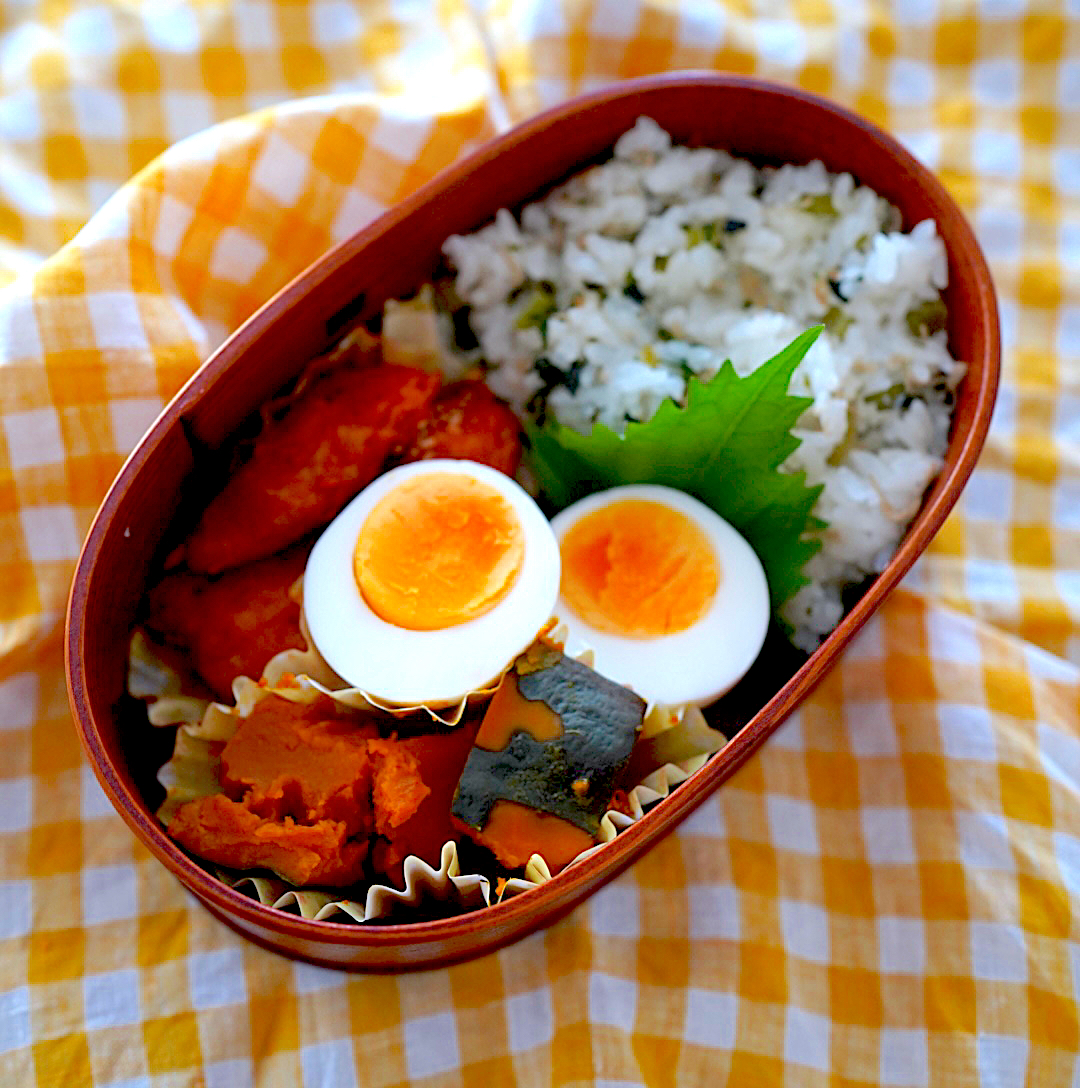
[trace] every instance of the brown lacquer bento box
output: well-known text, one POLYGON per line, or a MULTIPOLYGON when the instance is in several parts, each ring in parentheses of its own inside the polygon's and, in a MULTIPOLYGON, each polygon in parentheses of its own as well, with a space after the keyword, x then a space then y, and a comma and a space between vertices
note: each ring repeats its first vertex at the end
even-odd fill
MULTIPOLYGON (((938 180, 894 139, 840 107, 809 94, 768 83, 713 74, 688 73, 624 83, 569 102, 512 129, 442 175, 310 267, 239 329, 186 385, 131 456, 105 500, 84 547, 73 584, 68 621, 67 656, 72 708, 87 754, 110 799, 131 828, 161 862, 218 917, 262 945, 321 964, 361 969, 400 969, 428 966, 483 953, 552 922, 629 864, 705 799, 756 749, 809 692, 930 541, 955 502, 973 467, 987 432, 998 378, 999 336, 995 296, 987 266, 967 222, 938 180), (258 898, 249 893, 260 877, 248 881, 224 876, 218 863, 201 861, 192 845, 208 841, 202 821, 211 819, 213 806, 187 808, 187 838, 171 823, 168 835, 162 823, 162 765, 170 761, 175 731, 164 714, 165 727, 148 726, 145 691, 129 677, 133 634, 145 620, 147 592, 170 570, 186 564, 209 585, 229 561, 213 559, 215 534, 201 531, 203 513, 216 502, 234 528, 247 529, 245 499, 223 490, 236 463, 236 435, 251 437, 260 426, 272 430, 293 411, 306 384, 312 384, 311 360, 335 358, 334 351, 365 336, 377 352, 388 301, 414 299, 423 285, 446 280, 447 252, 462 268, 446 317, 466 311, 484 327, 465 344, 469 365, 485 366, 493 389, 531 419, 531 456, 550 454, 542 464, 531 466, 531 483, 541 485, 540 501, 548 514, 572 498, 567 472, 589 492, 622 480, 610 447, 622 425, 626 442, 648 423, 622 401, 610 408, 594 374, 622 374, 622 388, 648 388, 640 397, 662 396, 666 380, 676 383, 699 415, 723 415, 723 406, 705 411, 707 382, 728 383, 732 396, 744 398, 748 413, 766 394, 747 383, 750 366, 721 367, 710 364, 708 343, 742 345, 758 337, 780 336, 789 323, 824 326, 832 347, 817 347, 816 377, 803 378, 796 406, 812 414, 794 432, 802 442, 802 471, 826 473, 841 466, 839 477, 831 475, 811 518, 809 503, 819 492, 804 493, 805 533, 793 541, 828 533, 828 517, 842 518, 844 472, 855 493, 861 486, 883 494, 905 483, 884 477, 889 471, 920 480, 908 527, 888 546, 892 559, 879 554, 857 593, 847 588, 842 617, 838 606, 807 604, 807 614, 834 606, 836 615, 823 621, 832 630, 816 649, 795 650, 783 625, 775 621, 778 592, 782 562, 754 539, 754 513, 746 514, 743 535, 755 542, 769 578, 758 595, 767 613, 771 588, 775 616, 756 662, 746 671, 748 660, 709 686, 711 664, 692 695, 642 693, 650 704, 705 703, 705 719, 719 743, 705 745, 699 760, 668 780, 669 789, 642 794, 646 803, 632 807, 621 790, 633 784, 619 779, 626 757, 608 777, 611 790, 602 802, 626 816, 595 847, 566 864, 521 869, 521 859, 498 853, 495 832, 477 816, 475 842, 462 838, 463 866, 477 865, 484 875, 483 897, 446 903, 422 902, 410 909, 362 914, 363 888, 315 892, 321 904, 352 895, 356 910, 290 911, 304 895, 281 896, 281 867, 273 862, 277 892, 258 898), (606 240, 594 237, 589 216, 612 216, 592 210, 589 183, 578 183, 544 213, 529 212, 527 222, 508 219, 578 173, 610 159, 618 144, 619 164, 603 183, 623 205, 625 223, 615 216, 614 234, 606 240), (572 450, 550 447, 550 433, 535 429, 560 412, 592 412, 586 420, 608 421, 611 429, 589 440, 609 449, 594 463, 569 430, 562 432, 572 450), (627 313, 651 313, 652 335, 638 344, 627 370, 609 351, 612 332, 627 313), (866 431, 880 432, 886 446, 899 448, 917 430, 937 453, 906 453, 907 461, 893 462, 852 448, 866 431), (910 331, 913 354, 903 381, 887 371, 896 361, 881 345, 892 335, 890 322, 910 331), (549 229, 554 223, 567 251, 555 264, 521 241, 521 232, 549 229), (875 351, 882 359, 882 381, 844 409, 842 384, 865 372, 875 351), (829 268, 800 295, 788 286, 789 272, 812 251, 821 253, 829 268), (479 258, 444 245, 450 236, 467 236, 491 223, 499 209, 507 209, 485 237, 493 243, 479 258), (535 363, 508 362, 500 373, 492 362, 499 350, 492 328, 504 328, 511 356, 525 344, 538 345, 535 363), (497 301, 480 283, 492 261, 511 270, 510 283, 497 301), (757 317, 786 290, 791 312, 757 317), (882 238, 858 227, 858 215, 878 215, 882 238), (502 867, 475 862, 481 848, 495 850, 502 867), (934 371, 934 352, 964 365, 934 371), (833 254, 850 224, 847 256, 833 254), (822 165, 794 173, 780 166, 815 162, 822 165), (721 149, 722 156, 696 154, 702 148, 721 149), (831 426, 843 432, 823 444, 831 426), (571 287, 558 281, 565 266, 571 287), (574 345, 575 328, 588 343, 574 345), (814 469, 814 450, 821 447, 820 464, 814 469), (937 230, 916 226, 929 218, 937 230), (590 341, 589 322, 601 331, 590 341), (697 195, 685 204, 687 186, 697 195), (735 269, 728 284, 722 269, 735 269)), ((356 758, 386 760, 399 732, 409 734, 409 712, 399 709, 414 697, 407 684, 392 699, 352 677, 348 656, 335 658, 321 641, 322 618, 305 633, 334 665, 325 676, 349 676, 355 701, 337 707, 347 724, 334 727, 332 743, 340 741, 355 705, 364 713, 391 715, 368 727, 373 746, 356 758)), ((374 779, 375 816, 384 858, 396 823, 407 818, 408 759, 394 755, 397 778, 374 779)), ((513 674, 522 691, 547 669, 561 645, 524 654, 504 677, 501 672, 526 645, 519 640, 510 649, 492 680, 474 701, 483 714, 495 684, 513 674)), ((207 712, 214 722, 191 727, 204 755, 203 771, 216 769, 223 745, 238 727, 228 706, 207 712)), ((590 770, 571 775, 564 804, 500 832, 503 840, 551 826, 591 792, 590 770)), ((659 409, 651 445, 671 450, 670 462, 695 460, 677 441, 656 439, 666 425, 674 437, 683 419, 670 404, 659 409)), ((238 703, 261 699, 269 683, 291 698, 295 675, 279 664, 270 680, 233 688, 238 703)), ((321 593, 332 613, 337 586, 332 576, 320 589, 309 560, 303 591, 304 609, 314 612, 314 599, 321 593)), ((636 454, 629 483, 669 483, 691 478, 683 463, 666 464, 658 477, 642 474, 636 454)), ((631 742, 638 708, 604 692, 598 703, 620 721, 629 714, 631 742)), ((431 713, 440 730, 452 730, 473 713, 466 707, 431 713)), ((454 699, 435 687, 415 695, 416 704, 445 709, 454 699)), ((423 442, 416 438, 411 459, 398 447, 381 460, 381 471, 397 461, 424 460, 423 442)), ((296 813, 278 789, 277 804, 288 812, 270 831, 295 833, 296 813)), ((485 773, 504 783, 505 771, 498 770, 499 743, 484 749, 485 773)), ((267 793, 242 816, 261 828, 268 826, 267 793)), ((302 530, 319 537, 312 558, 332 534, 325 526, 337 509, 302 530)), ((374 601, 399 590, 385 581, 372 589, 355 567, 357 582, 374 601)), ((453 814, 464 827, 473 818, 458 786, 453 814)), ((382 550, 393 567, 406 536, 392 537, 382 550)), ((353 843, 356 874, 365 871, 367 843, 353 843)), ((441 621, 402 620, 428 638, 441 621)), ((552 595, 560 581, 557 566, 538 576, 552 595)), ((319 877, 344 871, 338 855, 332 865, 303 870, 319 877)), ((543 625, 550 603, 523 605, 540 613, 524 625, 543 625)), ((249 736, 245 759, 257 763, 265 753, 249 736)), ((222 810, 238 805, 215 786, 201 793, 215 794, 222 810)), ((386 603, 382 617, 413 607, 410 600, 386 603)), ((716 484, 696 478, 684 488, 700 494, 716 484)), ((775 449, 777 463, 799 444, 793 440, 775 449)), ((743 505, 753 506, 756 483, 744 485, 743 505)), ((564 548, 562 590, 567 593, 567 538, 559 543, 564 548)), ((377 371, 360 368, 361 382, 378 383, 377 371)), ((597 635, 597 670, 606 652, 603 635, 597 635)), ((531 753, 547 742, 537 733, 528 738, 531 753)), ((221 777, 243 778, 235 751, 233 768, 221 777)), ((806 333, 796 344, 804 353, 817 333, 806 333)), ((570 682, 556 677, 548 687, 558 694, 570 682)), ((297 728, 297 735, 310 735, 311 714, 297 728)), ((358 523, 345 533, 350 549, 357 539, 358 523)), ((761 488, 797 486, 770 478, 761 488)), ((347 487, 335 500, 339 506, 352 499, 347 487)), ((200 714, 216 694, 203 691, 200 714)), ((435 662, 419 679, 426 683, 437 669, 435 662)), ((175 800, 175 774, 164 791, 175 800)), ((189 698, 173 684, 167 694, 189 698)), ((615 680, 637 686, 615 669, 615 680)), ((479 483, 503 478, 494 470, 479 483)), ((696 653, 683 651, 688 670, 696 653)), ((590 672, 587 663, 562 666, 590 672)), ((379 555, 376 541, 363 555, 379 555)), ((368 512, 361 538, 375 516, 368 512)), ((683 625, 699 622, 695 612, 683 625)), ((548 532, 542 517, 538 533, 548 532)))

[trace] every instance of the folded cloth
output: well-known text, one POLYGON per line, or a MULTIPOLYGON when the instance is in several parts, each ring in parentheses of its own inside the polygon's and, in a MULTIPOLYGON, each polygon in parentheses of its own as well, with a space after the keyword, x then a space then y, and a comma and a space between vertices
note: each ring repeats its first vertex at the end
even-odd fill
POLYGON ((1074 274, 1080 259, 1080 80, 1074 59, 1080 12, 1020 3, 939 7, 908 1, 849 11, 799 2, 778 17, 734 4, 517 0, 506 3, 179 3, 164 5, 25 5, 0 30, 0 232, 0 657, 0 843, 0 1081, 23 1085, 526 1083, 531 1084, 1072 1084, 1076 1075, 1080 792, 1080 310, 1074 274), (74 561, 98 504, 120 464, 164 404, 226 335, 310 261, 505 125, 583 89, 644 72, 689 67, 757 72, 827 93, 891 128, 933 166, 969 213, 994 268, 1005 321, 1004 383, 986 452, 960 504, 924 558, 809 700, 723 788, 626 873, 557 925, 485 959, 419 975, 357 978, 293 963, 247 943, 212 919, 134 839, 107 803, 81 755, 67 708, 59 637, 74 561))

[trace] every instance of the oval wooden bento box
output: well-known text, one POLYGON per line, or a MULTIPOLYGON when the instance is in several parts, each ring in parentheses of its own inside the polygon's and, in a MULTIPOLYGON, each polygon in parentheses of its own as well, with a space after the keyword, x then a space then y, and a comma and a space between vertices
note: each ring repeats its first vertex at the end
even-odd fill
POLYGON ((988 268, 968 224, 939 181, 894 139, 837 105, 791 88, 717 74, 687 73, 622 83, 559 106, 516 127, 443 174, 307 269, 239 329, 190 380, 134 451, 105 499, 84 546, 73 585, 68 618, 67 652, 71 705, 86 752, 111 802, 154 855, 219 918, 264 946, 325 965, 370 969, 399 969, 433 965, 485 952, 552 922, 629 864, 695 808, 751 754, 802 700, 926 546, 955 502, 977 459, 987 431, 998 378, 1000 348, 996 300, 988 268), (308 920, 262 905, 217 881, 166 837, 140 792, 146 725, 123 706, 128 643, 137 607, 171 521, 215 490, 203 464, 255 408, 292 379, 307 360, 334 342, 347 325, 378 313, 385 299, 406 296, 431 277, 447 235, 476 229, 502 207, 517 208, 571 174, 609 154, 614 141, 642 115, 652 116, 679 142, 720 147, 761 162, 805 162, 818 157, 832 171, 848 171, 899 206, 906 228, 927 217, 934 218, 949 253, 948 332, 953 352, 970 366, 959 393, 945 467, 895 557, 820 649, 799 667, 765 661, 756 668, 757 702, 733 740, 700 771, 609 845, 544 885, 499 905, 460 917, 400 925, 362 925, 308 920))

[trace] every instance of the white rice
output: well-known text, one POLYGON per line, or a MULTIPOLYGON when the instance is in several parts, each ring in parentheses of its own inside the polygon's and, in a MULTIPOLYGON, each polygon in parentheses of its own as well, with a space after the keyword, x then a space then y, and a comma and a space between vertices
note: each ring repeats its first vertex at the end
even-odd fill
POLYGON ((612 160, 575 177, 515 217, 503 209, 489 226, 471 235, 451 237, 444 246, 458 296, 467 307, 491 387, 523 414, 544 410, 568 426, 586 431, 595 420, 620 430, 628 418, 646 420, 667 396, 682 402, 688 371, 707 378, 728 358, 741 375, 756 368, 809 326, 825 321, 827 327, 795 374, 790 391, 814 398, 796 430, 802 442, 782 468, 806 472, 809 483, 825 485, 814 512, 829 524, 821 550, 804 569, 810 581, 782 610, 798 646, 811 651, 842 617, 842 592, 884 568, 943 461, 954 390, 965 369, 948 352, 943 330, 917 335, 908 326, 913 311, 940 315, 940 294, 948 278, 945 250, 931 220, 901 234, 895 208, 847 174, 831 175, 820 162, 761 170, 720 150, 675 147, 654 121, 643 118, 617 142, 612 160), (569 380, 552 388, 552 375, 569 380))

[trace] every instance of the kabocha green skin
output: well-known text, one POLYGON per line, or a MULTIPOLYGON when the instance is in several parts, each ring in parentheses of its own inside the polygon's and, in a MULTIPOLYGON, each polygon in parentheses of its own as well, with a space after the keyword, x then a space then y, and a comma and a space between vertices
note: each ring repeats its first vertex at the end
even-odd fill
POLYGON ((452 814, 473 829, 482 830, 496 801, 511 800, 534 810, 562 818, 595 837, 601 819, 611 800, 616 778, 626 764, 643 721, 646 703, 636 694, 554 649, 521 655, 502 683, 515 683, 522 698, 544 704, 562 725, 561 735, 542 742, 522 728, 512 732, 508 746, 496 752, 473 746, 453 802, 452 814))

